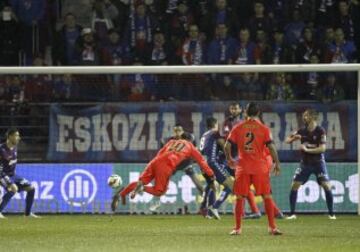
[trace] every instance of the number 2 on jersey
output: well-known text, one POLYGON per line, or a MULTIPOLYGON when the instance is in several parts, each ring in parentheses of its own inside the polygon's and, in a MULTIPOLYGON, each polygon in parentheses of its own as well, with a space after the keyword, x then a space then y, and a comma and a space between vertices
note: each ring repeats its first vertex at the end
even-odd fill
POLYGON ((246 136, 247 140, 244 145, 245 152, 246 151, 253 151, 252 142, 254 141, 255 137, 254 133, 250 132, 247 132, 245 136, 246 136))

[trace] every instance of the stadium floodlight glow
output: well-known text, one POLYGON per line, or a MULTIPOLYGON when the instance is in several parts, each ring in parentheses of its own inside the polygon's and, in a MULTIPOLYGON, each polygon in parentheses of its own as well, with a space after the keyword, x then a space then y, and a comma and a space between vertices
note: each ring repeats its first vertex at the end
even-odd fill
MULTIPOLYGON (((286 65, 214 65, 184 66, 70 66, 33 67, 0 67, 0 74, 8 75, 39 74, 84 74, 88 75, 95 74, 168 74, 176 74, 215 73, 244 73, 255 72, 260 73, 283 72, 357 72, 357 116, 358 120, 357 124, 358 146, 357 154, 358 176, 359 180, 358 182, 360 187, 360 131, 359 121, 360 115, 360 64, 288 64, 286 65)), ((358 213, 360 216, 360 189, 358 187, 358 213)))

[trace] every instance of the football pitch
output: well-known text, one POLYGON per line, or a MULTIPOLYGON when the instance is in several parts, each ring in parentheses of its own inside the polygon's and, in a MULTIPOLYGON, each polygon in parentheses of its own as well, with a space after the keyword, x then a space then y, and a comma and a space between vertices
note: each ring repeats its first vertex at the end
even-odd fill
POLYGON ((0 251, 136 251, 162 251, 167 252, 180 251, 184 252, 191 251, 291 251, 360 251, 360 217, 353 215, 339 215, 337 220, 329 221, 326 215, 316 215, 298 216, 298 220, 278 220, 278 226, 284 232, 283 236, 271 236, 267 234, 265 216, 258 220, 244 220, 243 234, 239 236, 228 236, 233 226, 233 219, 231 215, 224 216, 221 221, 205 219, 199 215, 183 216, 159 215, 155 216, 133 215, 117 215, 113 216, 101 215, 49 215, 39 219, 26 219, 22 216, 9 216, 4 220, 0 220, 0 251))

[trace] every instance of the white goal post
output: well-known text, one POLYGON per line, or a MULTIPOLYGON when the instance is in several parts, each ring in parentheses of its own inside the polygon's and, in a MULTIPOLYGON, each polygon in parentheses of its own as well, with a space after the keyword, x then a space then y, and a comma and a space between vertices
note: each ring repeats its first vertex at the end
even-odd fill
MULTIPOLYGON (((185 66, 86 66, 48 67, 0 67, 0 73, 5 75, 14 74, 84 74, 88 75, 95 74, 134 74, 138 73, 149 74, 176 74, 181 73, 185 74, 204 73, 230 73, 253 72, 263 73, 280 72, 353 72, 357 72, 357 114, 358 122, 357 129, 358 139, 357 162, 359 178, 359 188, 360 186, 360 129, 359 125, 360 111, 360 64, 308 64, 304 65, 296 64, 291 65, 217 65, 185 66)), ((360 216, 360 188, 359 190, 358 197, 359 201, 358 206, 358 213, 360 216)))

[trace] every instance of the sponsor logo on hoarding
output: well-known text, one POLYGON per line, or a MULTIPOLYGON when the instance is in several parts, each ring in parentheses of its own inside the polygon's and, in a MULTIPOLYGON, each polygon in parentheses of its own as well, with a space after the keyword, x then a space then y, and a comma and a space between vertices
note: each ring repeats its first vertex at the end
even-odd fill
POLYGON ((82 207, 80 206, 86 205, 92 202, 96 196, 97 190, 97 183, 95 177, 89 172, 85 170, 80 169, 76 169, 69 172, 65 175, 61 182, 61 194, 65 202, 66 202, 70 205, 77 207, 82 207))

